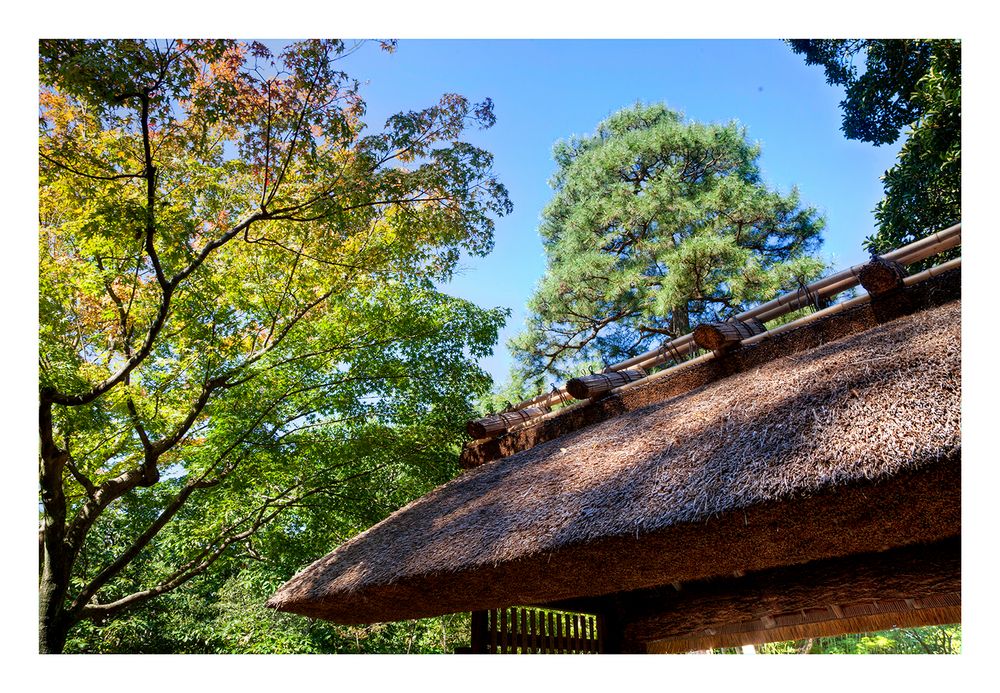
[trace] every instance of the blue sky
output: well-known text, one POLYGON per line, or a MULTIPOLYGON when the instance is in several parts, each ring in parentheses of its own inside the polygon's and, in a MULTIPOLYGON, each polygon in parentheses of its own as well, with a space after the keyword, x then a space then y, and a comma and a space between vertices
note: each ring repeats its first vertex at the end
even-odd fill
POLYGON ((894 161, 899 145, 879 147, 845 139, 840 130, 842 89, 827 86, 821 67, 810 66, 778 40, 401 40, 392 56, 369 44, 344 60, 344 70, 365 83, 361 91, 368 105, 367 123, 375 129, 393 112, 432 105, 444 92, 458 92, 475 101, 492 97, 498 122, 492 129, 469 134, 469 140, 495 153, 495 173, 508 188, 515 212, 497 222, 494 251, 488 258, 466 258, 461 273, 445 290, 485 306, 506 306, 513 310, 494 355, 481 363, 499 382, 507 376, 510 360, 504 341, 523 327, 526 301, 544 271, 545 259, 537 232, 540 212, 552 194, 547 182, 554 170, 551 154, 552 144, 561 138, 592 132, 599 121, 615 111, 636 102, 663 102, 694 120, 713 122, 739 121, 762 146, 760 162, 767 183, 785 192, 797 184, 804 203, 816 206, 827 215, 823 255, 838 268, 866 259, 861 240, 874 231, 872 210, 883 192, 879 177, 894 161))

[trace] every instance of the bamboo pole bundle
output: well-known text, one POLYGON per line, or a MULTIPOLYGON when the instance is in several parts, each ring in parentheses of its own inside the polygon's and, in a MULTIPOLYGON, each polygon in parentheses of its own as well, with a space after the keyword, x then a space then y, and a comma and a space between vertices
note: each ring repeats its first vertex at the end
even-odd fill
POLYGON ((583 376, 571 379, 566 385, 566 389, 571 396, 579 400, 585 399, 599 395, 620 386, 646 377, 647 372, 640 368, 636 368, 583 376))
POLYGON ((897 261, 907 265, 915 263, 944 251, 958 246, 961 242, 961 222, 943 230, 883 255, 885 259, 897 261))
POLYGON ((495 437, 518 424, 544 414, 549 410, 546 408, 535 406, 503 413, 469 421, 466 426, 468 434, 475 439, 495 437))
POLYGON ((724 322, 703 323, 694 329, 693 336, 695 343, 701 348, 713 351, 721 351, 737 347, 742 340, 761 333, 766 329, 763 323, 757 318, 751 318, 745 321, 731 320, 724 322))
POLYGON ((870 296, 877 296, 903 287, 903 281, 906 276, 906 271, 900 263, 879 257, 875 257, 859 271, 859 281, 870 296))
MULTIPOLYGON (((870 301, 871 295, 865 294, 834 305, 744 340, 743 345, 748 346, 809 324, 816 321, 845 311, 870 301)), ((942 264, 938 265, 906 278, 904 285, 908 287, 944 273, 961 267, 961 258, 957 258, 942 264)), ((676 374, 677 372, 715 358, 715 353, 710 353, 648 376, 645 382, 676 374)), ((631 383, 615 389, 610 394, 617 394, 628 390, 637 385, 631 383)))
MULTIPOLYGON (((808 305, 814 300, 823 300, 859 285, 858 274, 865 265, 860 264, 816 281, 801 290, 789 293, 737 315, 736 319, 741 320, 756 317, 765 322, 808 305)), ((961 242, 961 224, 949 228, 884 255, 884 259, 895 261, 905 265, 912 264, 938 253, 958 246, 961 242)))
MULTIPOLYGON (((859 273, 866 266, 862 264, 838 272, 737 315, 732 319, 745 322, 753 318, 766 322, 803 307, 823 300, 860 285, 859 273)), ((934 255, 961 245, 961 224, 959 223, 883 255, 883 259, 897 262, 903 265, 913 264, 934 255)), ((660 365, 672 359, 689 355, 699 349, 692 333, 688 333, 632 358, 608 367, 611 373, 634 367, 648 368, 660 365)), ((550 407, 572 398, 564 387, 537 396, 519 403, 514 409, 521 410, 531 407, 550 407)), ((908 286, 919 275, 915 275, 904 282, 908 286)), ((757 335, 749 338, 756 341, 762 335, 757 335)), ((945 271, 942 264, 936 271, 945 271)), ((628 387, 632 383, 627 383, 619 387, 628 387)), ((855 299, 847 303, 856 305, 855 299)), ((797 321, 788 324, 802 324, 797 321)))

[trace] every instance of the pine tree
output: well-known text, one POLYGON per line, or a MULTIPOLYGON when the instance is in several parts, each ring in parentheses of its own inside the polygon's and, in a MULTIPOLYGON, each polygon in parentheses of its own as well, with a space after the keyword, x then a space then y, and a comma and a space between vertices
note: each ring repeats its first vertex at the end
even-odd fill
POLYGON ((582 362, 595 359, 610 364, 648 349, 655 340, 685 334, 701 321, 729 318, 755 302, 770 299, 781 289, 815 277, 822 271, 822 262, 810 254, 819 246, 823 221, 814 208, 801 206, 795 189, 785 196, 764 185, 757 162, 761 150, 738 124, 703 124, 685 121, 682 114, 661 105, 636 105, 614 114, 600 124, 594 134, 558 142, 553 151, 558 168, 552 182, 555 194, 543 213, 541 231, 549 267, 529 304, 528 329, 510 342, 521 372, 529 377, 564 376, 582 362))

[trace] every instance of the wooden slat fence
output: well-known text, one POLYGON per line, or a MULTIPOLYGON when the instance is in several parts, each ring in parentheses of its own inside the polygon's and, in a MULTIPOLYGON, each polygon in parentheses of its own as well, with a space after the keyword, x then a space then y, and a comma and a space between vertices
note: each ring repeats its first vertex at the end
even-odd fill
POLYGON ((472 613, 472 652, 492 654, 565 654, 600 653, 603 649, 596 616, 581 613, 557 612, 528 607, 508 607, 472 613))

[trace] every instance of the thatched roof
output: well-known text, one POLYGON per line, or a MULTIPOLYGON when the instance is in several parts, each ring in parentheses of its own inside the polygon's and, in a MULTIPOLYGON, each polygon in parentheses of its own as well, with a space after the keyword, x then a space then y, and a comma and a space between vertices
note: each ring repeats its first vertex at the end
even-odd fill
MULTIPOLYGON (((760 365, 577 430, 471 470, 402 509, 300 572, 268 601, 278 609, 345 623, 388 621, 519 604, 541 604, 765 569, 949 538, 960 533, 960 302, 952 301, 760 365)), ((826 336, 829 328, 816 324, 802 329, 826 336)))

